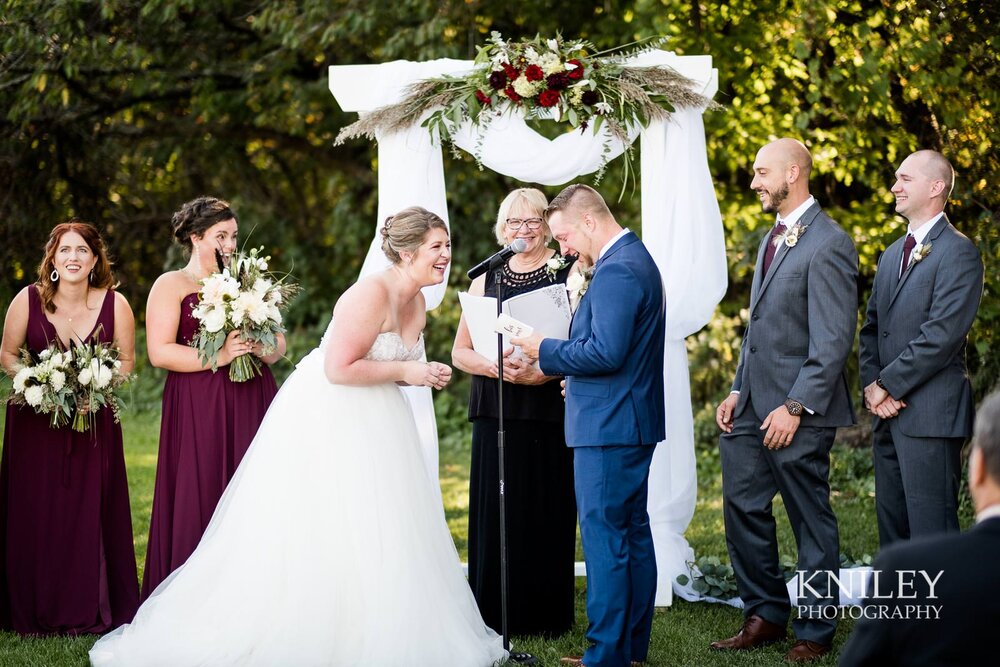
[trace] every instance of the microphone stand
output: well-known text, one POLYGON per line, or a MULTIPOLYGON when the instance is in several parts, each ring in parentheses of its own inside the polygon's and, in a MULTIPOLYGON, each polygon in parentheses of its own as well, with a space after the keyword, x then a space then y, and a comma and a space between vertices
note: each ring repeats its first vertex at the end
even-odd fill
MULTIPOLYGON (((497 359, 498 367, 497 388, 498 430, 497 434, 499 477, 499 506, 501 566, 501 630, 504 650, 508 651, 510 663, 533 665, 537 663, 537 658, 528 653, 510 651, 508 628, 508 555, 506 533, 505 456, 505 443, 503 393, 504 384, 503 355, 503 335, 497 332, 497 359)), ((500 263, 494 270, 496 293, 497 313, 498 319, 502 313, 504 277, 503 272, 504 263, 500 263)))

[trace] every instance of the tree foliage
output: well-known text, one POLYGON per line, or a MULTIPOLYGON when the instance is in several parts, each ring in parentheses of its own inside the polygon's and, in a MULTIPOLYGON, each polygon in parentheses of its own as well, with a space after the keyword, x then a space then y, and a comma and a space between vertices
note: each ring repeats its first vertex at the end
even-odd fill
MULTIPOLYGON (((290 267, 306 289, 292 309, 293 324, 319 327, 336 297, 355 277, 370 241, 376 208, 375 147, 359 141, 333 149, 335 133, 355 118, 339 110, 326 85, 328 65, 471 56, 492 29, 511 37, 559 32, 606 48, 659 34, 672 36, 668 47, 682 54, 711 54, 719 71, 721 111, 706 115, 709 159, 727 230, 732 285, 712 327, 691 340, 695 402, 710 402, 729 386, 758 235, 770 224, 748 187, 755 151, 772 137, 796 136, 808 143, 816 160, 813 192, 857 241, 862 263, 861 298, 867 297, 878 253, 900 233, 902 221, 892 214, 891 175, 905 155, 918 148, 938 148, 953 160, 960 176, 949 210, 953 222, 979 245, 987 265, 987 286, 970 353, 979 394, 991 387, 1000 371, 1000 302, 994 277, 1000 264, 997 105, 1000 100, 997 11, 992 3, 937 0, 765 0, 731 3, 648 0, 579 3, 570 10, 561 2, 511 3, 499 0, 285 1, 106 0, 0 1, 0 216, 2 227, 0 295, 6 301, 33 277, 50 226, 74 214, 97 223, 111 241, 124 291, 140 314, 152 279, 181 258, 170 244, 169 217, 183 201, 206 192, 231 199, 241 218, 241 234, 267 246, 277 265, 290 267)), ((462 269, 494 247, 489 225, 497 204, 513 181, 475 168, 471 160, 447 158, 446 167, 456 253, 452 282, 462 287, 462 269)), ((441 357, 449 347, 458 308, 448 302, 431 349, 441 357)), ((638 220, 637 196, 619 204, 620 216, 627 223, 638 220)), ((604 183, 610 199, 617 195, 614 166, 604 183)))

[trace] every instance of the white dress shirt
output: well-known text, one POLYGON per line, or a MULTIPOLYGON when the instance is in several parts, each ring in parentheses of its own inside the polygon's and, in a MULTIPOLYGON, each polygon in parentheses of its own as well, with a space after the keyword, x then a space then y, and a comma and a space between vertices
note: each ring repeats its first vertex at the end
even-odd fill
MULTIPOLYGON (((929 232, 937 222, 945 213, 941 212, 925 223, 920 225, 915 230, 913 225, 909 224, 907 228, 907 234, 913 236, 917 246, 922 245, 929 232)), ((901 263, 905 260, 910 260, 904 256, 901 260, 900 271, 900 276, 907 266, 901 263)))
POLYGON ((604 245, 600 251, 596 261, 601 259, 614 244, 625 235, 630 231, 626 228, 624 228, 618 233, 604 245))

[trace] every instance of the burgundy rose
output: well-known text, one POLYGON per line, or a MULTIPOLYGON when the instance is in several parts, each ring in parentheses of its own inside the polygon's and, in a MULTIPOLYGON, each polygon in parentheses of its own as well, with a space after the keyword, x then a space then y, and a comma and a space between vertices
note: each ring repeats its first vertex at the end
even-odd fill
POLYGON ((503 63, 502 66, 507 78, 511 81, 515 80, 519 76, 520 72, 514 67, 508 63, 503 63))
POLYGON ((504 71, 497 70, 492 72, 489 77, 489 83, 492 89, 497 90, 503 89, 507 84, 507 76, 504 71))
POLYGON ((549 88, 553 90, 561 90, 567 88, 571 80, 565 72, 558 72, 549 75, 546 80, 549 88))
POLYGON ((505 87, 504 93, 512 102, 516 103, 520 103, 522 97, 516 93, 512 86, 505 87))
POLYGON ((599 96, 597 92, 593 90, 587 90, 582 93, 581 101, 586 105, 591 106, 595 105, 599 100, 599 96))
POLYGON ((489 96, 482 91, 476 89, 475 95, 477 99, 483 106, 487 106, 491 105, 491 100, 489 96))
POLYGON ((560 99, 560 93, 556 90, 548 89, 539 94, 538 101, 539 105, 545 107, 552 107, 558 104, 560 99))
POLYGON ((538 81, 544 79, 544 73, 542 69, 537 65, 529 65, 525 71, 525 76, 528 81, 538 81))
POLYGON ((569 78, 573 80, 577 80, 582 79, 584 75, 584 71, 583 64, 577 59, 572 59, 567 62, 576 66, 575 68, 568 71, 567 73, 569 78))

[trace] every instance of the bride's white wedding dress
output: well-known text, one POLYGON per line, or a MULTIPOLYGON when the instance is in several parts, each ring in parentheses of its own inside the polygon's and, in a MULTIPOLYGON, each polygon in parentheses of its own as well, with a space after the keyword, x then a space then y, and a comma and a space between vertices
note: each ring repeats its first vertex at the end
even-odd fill
MULTIPOLYGON (((139 610, 132 624, 123 626, 98 641, 89 654, 94 666, 366 666, 488 667, 506 658, 499 636, 485 626, 466 581, 441 508, 433 496, 413 420, 403 394, 395 384, 360 387, 331 385, 324 375, 323 343, 303 360, 281 388, 198 547, 186 563, 161 584, 139 610)), ((366 358, 378 360, 414 360, 423 356, 422 339, 409 351, 397 333, 381 333, 366 358)))

